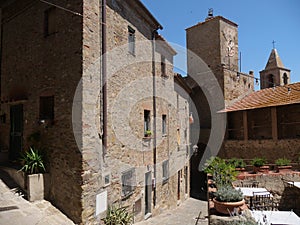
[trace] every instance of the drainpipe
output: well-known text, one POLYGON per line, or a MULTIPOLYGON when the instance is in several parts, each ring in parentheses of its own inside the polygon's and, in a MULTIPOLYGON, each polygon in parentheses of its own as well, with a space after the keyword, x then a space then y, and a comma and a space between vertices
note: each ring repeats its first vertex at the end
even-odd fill
MULTIPOLYGON (((3 48, 2 50, 3 46, 3 31, 2 16, 2 10, 0 7, 0 102, 1 102, 2 92, 1 88, 2 70, 2 54, 3 48)), ((1 108, 1 104, 0 105, 0 110, 1 108)))
POLYGON ((103 157, 106 155, 107 151, 107 83, 106 85, 107 77, 107 73, 106 75, 107 69, 106 49, 106 0, 102 0, 102 25, 101 23, 102 31, 102 40, 101 38, 102 46, 102 83, 100 78, 100 88, 102 84, 102 99, 103 105, 102 118, 103 116, 102 126, 103 136, 102 134, 103 148, 103 157))
POLYGON ((157 164, 156 157, 157 153, 156 144, 156 137, 157 139, 156 130, 156 83, 155 60, 155 50, 156 46, 155 44, 156 36, 158 33, 157 31, 163 27, 159 26, 152 32, 152 66, 153 86, 153 159, 154 175, 154 179, 155 185, 153 185, 153 202, 154 208, 156 205, 156 162, 157 164))

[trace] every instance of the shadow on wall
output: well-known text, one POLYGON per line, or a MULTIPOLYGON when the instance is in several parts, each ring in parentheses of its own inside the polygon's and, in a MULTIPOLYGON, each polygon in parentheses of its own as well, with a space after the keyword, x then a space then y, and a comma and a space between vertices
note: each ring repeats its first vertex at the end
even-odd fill
POLYGON ((281 211, 294 211, 299 217, 300 215, 300 189, 296 187, 292 186, 287 186, 285 187, 280 200, 278 209, 281 211))

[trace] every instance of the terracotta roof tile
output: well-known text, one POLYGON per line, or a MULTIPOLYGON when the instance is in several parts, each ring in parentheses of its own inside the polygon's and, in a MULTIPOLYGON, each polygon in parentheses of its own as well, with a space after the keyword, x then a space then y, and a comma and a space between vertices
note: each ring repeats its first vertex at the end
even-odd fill
POLYGON ((220 112, 227 112, 245 110, 260 108, 278 106, 292 104, 300 103, 300 82, 296 83, 283 86, 278 86, 274 89, 275 88, 270 88, 264 89, 254 92, 250 94, 238 101, 229 106, 220 112), (288 88, 290 88, 290 93, 288 93, 288 88))

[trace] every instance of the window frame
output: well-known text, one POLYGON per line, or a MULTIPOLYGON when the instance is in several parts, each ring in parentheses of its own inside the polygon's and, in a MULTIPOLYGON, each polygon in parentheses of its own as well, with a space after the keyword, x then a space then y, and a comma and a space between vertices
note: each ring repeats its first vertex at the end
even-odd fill
POLYGON ((168 182, 169 178, 169 173, 170 175, 169 170, 169 161, 168 159, 162 162, 162 183, 164 184, 168 182))
POLYGON ((52 96, 40 96, 39 99, 39 120, 42 121, 42 120, 49 121, 54 121, 55 115, 54 109, 55 105, 55 100, 54 95, 50 95, 52 96))
POLYGON ((145 137, 149 136, 147 135, 147 131, 151 131, 151 111, 149 110, 144 110, 144 137, 145 137))
POLYGON ((122 172, 121 177, 121 194, 123 198, 125 198, 133 194, 136 187, 136 182, 135 169, 133 168, 127 170, 122 172))
POLYGON ((58 33, 57 29, 56 22, 52 20, 56 20, 56 7, 50 7, 44 11, 44 37, 47 37, 55 34, 58 33), (50 24, 51 22, 51 21, 55 24, 50 24), (49 18, 52 17, 54 18, 49 18), (53 29, 50 29, 51 28, 53 29))
POLYGON ((164 114, 162 116, 162 135, 165 136, 167 135, 167 116, 168 115, 164 114))
POLYGON ((166 68, 166 60, 165 56, 161 55, 161 76, 163 77, 167 77, 166 68))
POLYGON ((135 56, 136 49, 135 48, 135 30, 130 26, 128 26, 128 52, 133 55, 135 56))

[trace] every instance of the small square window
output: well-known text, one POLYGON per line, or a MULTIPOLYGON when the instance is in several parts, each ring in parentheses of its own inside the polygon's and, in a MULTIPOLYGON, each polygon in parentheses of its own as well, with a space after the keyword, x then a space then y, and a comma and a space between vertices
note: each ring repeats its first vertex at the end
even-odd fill
POLYGON ((39 114, 40 120, 49 120, 53 121, 54 119, 54 96, 42 96, 44 97, 40 97, 40 110, 39 114))
POLYGON ((135 55, 135 31, 132 27, 128 26, 128 49, 129 53, 130 53, 134 55, 135 55))
POLYGON ((133 193, 135 189, 136 184, 135 171, 133 168, 122 173, 122 179, 121 177, 122 183, 122 197, 127 197, 133 193))
POLYGON ((162 178, 163 184, 167 182, 169 178, 169 160, 165 160, 162 164, 162 172, 163 180, 162 178))
POLYGON ((52 7, 48 9, 44 12, 44 36, 46 37, 51 35, 57 33, 57 24, 56 8, 54 7, 52 7))
POLYGON ((166 115, 162 115, 162 134, 165 135, 167 134, 167 116, 166 115))

